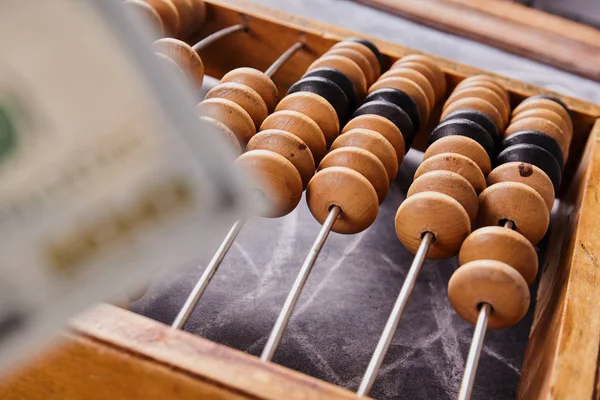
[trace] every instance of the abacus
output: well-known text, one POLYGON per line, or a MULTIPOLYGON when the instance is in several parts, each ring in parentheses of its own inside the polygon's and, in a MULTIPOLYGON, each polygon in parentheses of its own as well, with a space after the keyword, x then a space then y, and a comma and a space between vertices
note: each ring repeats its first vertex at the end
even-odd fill
POLYGON ((191 85, 201 86, 205 74, 222 79, 198 105, 204 121, 228 138, 239 155, 237 162, 256 178, 257 189, 275 205, 260 216, 275 218, 288 214, 300 203, 304 189, 310 211, 322 226, 294 282, 259 359, 184 331, 186 322, 244 223, 239 220, 230 231, 170 327, 114 306, 103 305, 76 319, 62 336, 67 340, 29 367, 0 383, 0 397, 9 399, 144 398, 177 398, 346 399, 369 395, 424 261, 457 255, 460 266, 449 281, 448 296, 456 312, 475 327, 459 398, 468 399, 476 379, 479 355, 486 330, 510 327, 522 318, 531 300, 528 286, 538 274, 538 256, 534 247, 547 232, 555 196, 560 200, 552 222, 546 262, 541 271, 535 316, 524 361, 518 398, 587 399, 597 395, 598 346, 600 337, 598 243, 595 233, 600 221, 597 212, 600 166, 598 106, 375 39, 358 37, 352 32, 280 13, 242 0, 219 1, 127 0, 137 10, 142 10, 166 37, 153 44, 160 59, 179 72, 185 70, 191 85), (351 235, 370 228, 406 153, 411 146, 426 153, 394 221, 399 240, 415 257, 377 344, 357 393, 271 363, 304 286, 330 231, 351 235))

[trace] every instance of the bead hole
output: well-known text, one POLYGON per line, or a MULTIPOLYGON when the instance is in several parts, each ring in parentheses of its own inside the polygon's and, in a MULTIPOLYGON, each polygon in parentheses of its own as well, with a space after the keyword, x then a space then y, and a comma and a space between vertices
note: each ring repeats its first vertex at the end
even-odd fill
POLYGON ((507 223, 509 223, 513 226, 509 229, 516 230, 517 230, 517 227, 514 221, 507 218, 506 218, 499 220, 498 225, 504 227, 505 227, 507 223))
POLYGON ((421 240, 423 240, 423 239, 427 233, 430 233, 433 237, 431 241, 431 244, 435 243, 436 239, 436 237, 434 233, 429 231, 423 231, 420 236, 421 240))
POLYGON ((491 315, 494 311, 494 307, 490 304, 485 302, 480 302, 482 303, 478 303, 477 307, 476 307, 479 312, 485 303, 486 304, 490 306, 490 313, 491 315))

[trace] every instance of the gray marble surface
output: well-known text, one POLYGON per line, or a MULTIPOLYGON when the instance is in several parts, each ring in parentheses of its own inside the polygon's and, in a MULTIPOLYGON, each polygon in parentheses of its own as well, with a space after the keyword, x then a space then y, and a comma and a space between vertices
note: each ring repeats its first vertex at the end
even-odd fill
MULTIPOLYGON (((356 391, 413 257, 397 240, 394 230, 393 217, 405 194, 421 155, 411 150, 381 209, 375 224, 365 232, 351 236, 331 234, 309 280, 274 361, 286 366, 356 391)), ((248 222, 238 237, 186 328, 190 332, 256 355, 260 353, 287 293, 320 226, 312 217, 303 200, 293 213, 279 220, 255 219, 248 222)), ((458 264, 456 259, 426 262, 371 396, 381 399, 456 399, 473 328, 456 315, 447 299, 447 282, 458 264)), ((574 96, 597 102, 600 97, 599 84, 464 39, 432 30, 347 1, 303 0, 284 1, 258 0, 266 5, 382 38, 553 89, 574 96)), ((509 399, 515 396, 531 321, 531 313, 516 326, 506 330, 489 332, 486 339, 473 395, 473 399, 509 399)), ((155 278, 147 294, 133 306, 136 311, 162 322, 171 323, 221 238, 215 238, 214 243, 198 243, 204 254, 202 266, 190 270, 172 271, 155 278)), ((531 295, 535 299, 535 283, 531 295)))

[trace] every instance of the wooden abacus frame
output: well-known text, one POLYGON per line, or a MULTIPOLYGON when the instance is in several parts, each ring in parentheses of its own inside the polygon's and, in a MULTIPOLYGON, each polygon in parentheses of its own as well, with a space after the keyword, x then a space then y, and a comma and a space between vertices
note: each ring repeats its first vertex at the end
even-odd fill
MULTIPOLYGON (((29 365, 0 382, 0 399, 167 399, 225 398, 230 399, 344 399, 357 398, 352 392, 272 363, 263 363, 257 358, 183 331, 176 331, 165 325, 116 307, 103 305, 74 320, 62 336, 64 340, 29 365)), ((496 77, 510 93, 513 107, 526 97, 543 93, 555 95, 565 102, 572 113, 575 131, 556 218, 552 221, 550 242, 541 273, 534 319, 524 361, 518 395, 519 399, 599 399, 600 393, 599 347, 600 339, 600 240, 596 235, 600 225, 600 106, 559 95, 529 84, 491 74, 496 77)), ((307 46, 273 76, 275 81, 283 92, 303 74, 310 63, 338 41, 358 35, 350 31, 282 13, 242 0, 207 0, 208 17, 199 37, 241 22, 247 23, 250 33, 232 35, 205 49, 202 55, 208 75, 219 78, 232 69, 243 66, 264 69, 294 42, 302 39, 307 46)), ((446 73, 449 93, 464 77, 484 71, 432 56, 446 73)), ((417 51, 367 36, 381 49, 387 65, 404 55, 417 51)), ((430 127, 424 127, 415 148, 423 148, 430 127)), ((434 126, 440 111, 438 106, 431 119, 434 126)))

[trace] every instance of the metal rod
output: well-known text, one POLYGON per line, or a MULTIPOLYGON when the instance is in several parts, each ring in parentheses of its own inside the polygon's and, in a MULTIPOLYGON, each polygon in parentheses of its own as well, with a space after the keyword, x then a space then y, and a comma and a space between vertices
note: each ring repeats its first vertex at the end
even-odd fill
POLYGON ((470 400, 477 369, 487 327, 488 318, 491 311, 491 306, 485 302, 481 307, 469 352, 460 388, 458 399, 461 400, 470 400))
POLYGON ((297 42, 287 50, 265 71, 265 76, 272 77, 286 61, 305 45, 303 42, 297 42))
POLYGON ((341 208, 337 206, 333 206, 330 211, 298 274, 288 295, 261 355, 261 361, 270 361, 273 357, 275 353, 291 316, 307 279, 330 232, 334 224, 341 212, 341 208))
POLYGON ((421 243, 413 261, 391 313, 368 366, 357 393, 360 397, 368 395, 377 376, 395 333, 400 320, 424 262, 425 257, 434 238, 433 233, 427 232, 423 237, 421 243))
POLYGON ((511 220, 506 220, 503 226, 504 228, 511 229, 511 230, 514 229, 514 222, 511 220))
POLYGON ((198 42, 194 45, 192 47, 194 51, 198 52, 207 46, 220 39, 232 33, 237 32, 242 30, 246 31, 247 29, 246 24, 238 24, 218 31, 206 37, 198 42))
POLYGON ((235 223, 229 231, 217 250, 210 262, 188 297, 184 305, 179 312, 171 327, 175 329, 183 329, 189 318, 218 268, 234 241, 241 229, 245 221, 240 220, 235 223))

